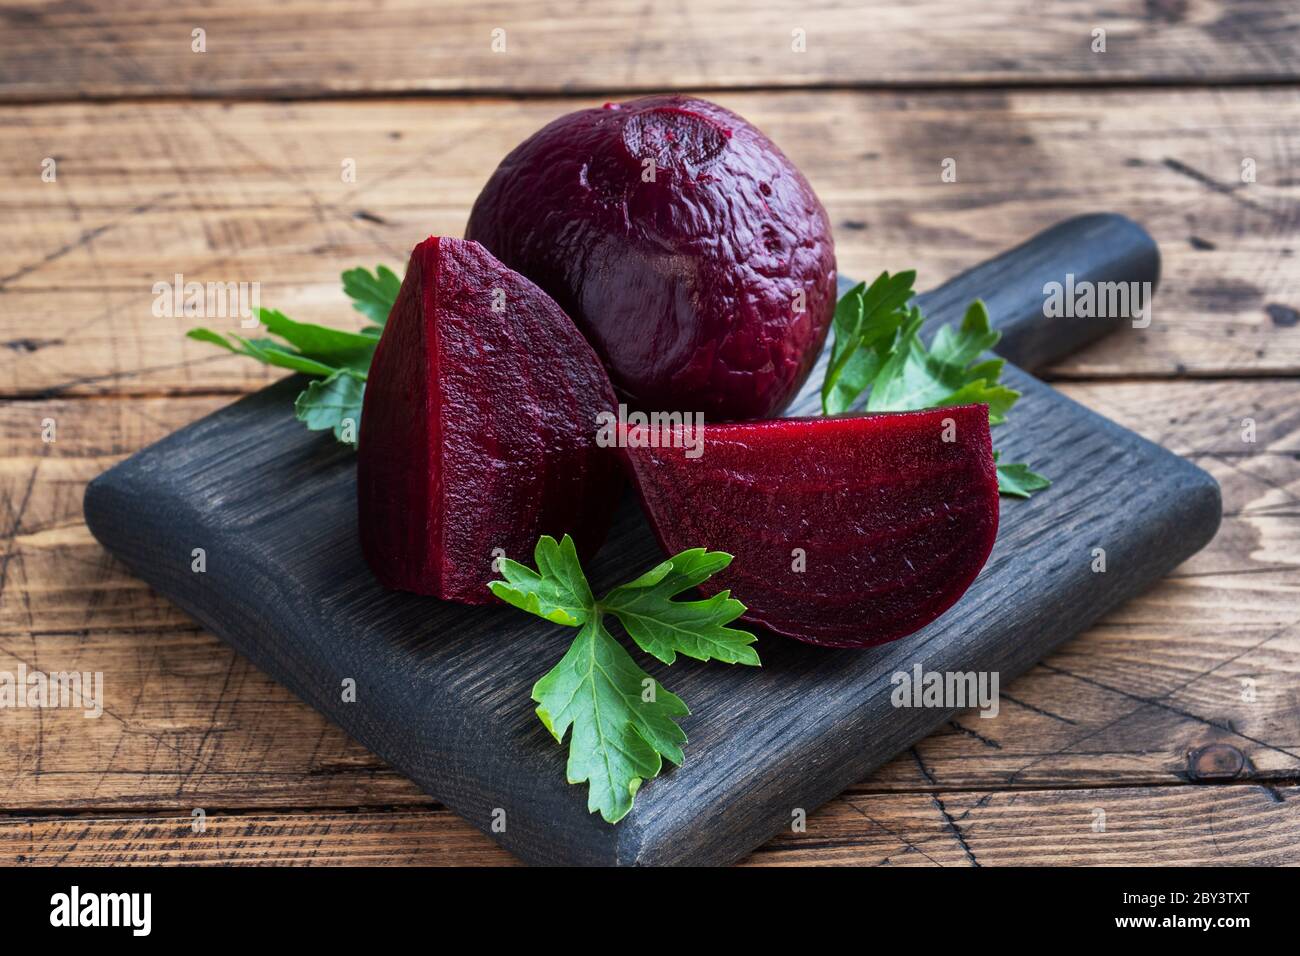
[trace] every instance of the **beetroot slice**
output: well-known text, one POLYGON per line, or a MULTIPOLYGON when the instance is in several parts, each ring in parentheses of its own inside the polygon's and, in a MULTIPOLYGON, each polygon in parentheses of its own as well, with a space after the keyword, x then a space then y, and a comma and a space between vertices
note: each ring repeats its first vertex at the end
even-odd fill
POLYGON ((417 245, 369 371, 361 422, 358 464, 359 526, 364 555, 376 576, 385 586, 473 604, 495 601, 486 584, 499 576, 491 569, 494 556, 527 559, 541 534, 572 534, 584 558, 593 554, 605 538, 622 481, 616 454, 595 444, 597 414, 613 410, 617 402, 598 358, 564 312, 529 280, 507 268, 477 243, 436 237, 417 245))
POLYGON ((968 588, 987 559, 997 533, 999 499, 986 405, 834 418, 797 418, 702 426, 703 452, 693 459, 682 450, 690 445, 680 429, 631 428, 625 433, 626 456, 654 530, 667 554, 696 546, 733 553, 734 563, 701 586, 708 595, 727 588, 748 607, 745 619, 808 643, 838 647, 865 647, 892 641, 918 630, 948 609, 968 588))

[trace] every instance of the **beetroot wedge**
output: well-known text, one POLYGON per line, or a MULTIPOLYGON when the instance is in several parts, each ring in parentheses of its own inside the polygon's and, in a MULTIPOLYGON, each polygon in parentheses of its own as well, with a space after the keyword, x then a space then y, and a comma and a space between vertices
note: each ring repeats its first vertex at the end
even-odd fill
POLYGON ((616 407, 612 389, 596 355, 565 313, 529 280, 507 268, 476 242, 432 237, 416 247, 369 371, 360 428, 358 467, 359 526, 364 555, 384 586, 472 604, 495 601, 486 584, 498 576, 491 567, 496 556, 519 558, 531 554, 540 535, 571 533, 585 557, 593 554, 605 537, 623 478, 615 452, 596 446, 596 416, 616 407))
POLYGON ((701 586, 708 594, 727 588, 749 608, 744 618, 804 642, 835 647, 865 647, 892 641, 918 630, 949 608, 969 587, 990 553, 998 527, 999 501, 986 405, 973 405, 920 411, 833 418, 809 418, 703 425, 692 437, 679 427, 666 429, 631 428, 625 433, 626 453, 652 526, 667 554, 698 546, 734 554, 734 563, 701 586))

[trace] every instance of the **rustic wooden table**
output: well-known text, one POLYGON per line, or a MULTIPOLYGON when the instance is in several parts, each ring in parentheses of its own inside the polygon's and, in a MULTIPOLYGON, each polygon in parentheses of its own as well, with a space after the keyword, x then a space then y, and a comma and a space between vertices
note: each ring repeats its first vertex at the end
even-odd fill
POLYGON ((1120 0, 1096 12, 1069 0, 879 3, 714 0, 657 7, 630 0, 592 0, 551 16, 523 0, 292 4, 167 2, 0 3, 0 399, 0 669, 102 671, 104 715, 88 721, 79 709, 0 710, 0 863, 512 863, 508 853, 420 792, 105 556, 81 520, 84 484, 118 459, 275 378, 266 369, 183 338, 193 319, 153 315, 154 282, 260 281, 264 303, 310 321, 351 322, 337 274, 353 264, 404 264, 409 247, 429 233, 460 235, 472 200, 500 156, 558 113, 640 91, 686 89, 708 94, 763 127, 807 174, 832 216, 845 273, 916 267, 926 288, 1070 214, 1121 211, 1143 223, 1161 243, 1165 272, 1149 329, 1122 331, 1047 375, 1067 394, 1201 464, 1223 484, 1224 526, 1208 549, 1004 690, 996 720, 958 719, 750 857, 749 864, 1300 863, 1300 166, 1300 8, 1288 0, 1120 0), (943 159, 957 160, 957 182, 940 181, 943 159))

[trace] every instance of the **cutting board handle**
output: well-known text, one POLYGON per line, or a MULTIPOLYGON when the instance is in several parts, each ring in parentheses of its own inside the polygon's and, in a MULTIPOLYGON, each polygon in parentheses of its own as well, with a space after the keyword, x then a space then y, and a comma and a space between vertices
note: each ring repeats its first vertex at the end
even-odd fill
POLYGON ((1155 241, 1140 225, 1117 213, 1081 215, 1058 223, 1018 246, 959 275, 933 291, 918 296, 917 303, 929 319, 928 332, 947 322, 959 322, 971 300, 981 298, 987 305, 993 325, 1004 333, 996 352, 1022 368, 1032 372, 1060 360, 1118 327, 1130 325, 1135 316, 1131 305, 1126 314, 1106 317, 1047 316, 1045 306, 1050 296, 1044 286, 1059 282, 1063 296, 1071 286, 1078 295, 1086 283, 1150 283, 1141 289, 1146 303, 1158 284, 1161 262, 1155 241))

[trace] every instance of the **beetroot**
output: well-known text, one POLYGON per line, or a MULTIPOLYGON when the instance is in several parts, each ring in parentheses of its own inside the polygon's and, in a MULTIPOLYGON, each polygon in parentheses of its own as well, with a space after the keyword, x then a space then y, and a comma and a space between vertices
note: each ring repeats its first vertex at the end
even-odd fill
POLYGON ((667 94, 570 113, 554 121, 516 147, 493 173, 474 205, 465 234, 549 292, 589 337, 628 403, 643 409, 700 411, 712 418, 748 418, 773 414, 785 406, 806 378, 824 341, 835 304, 835 258, 827 214, 803 176, 765 135, 735 114, 705 100, 667 94))
POLYGON ((496 577, 491 564, 500 553, 516 558, 531 554, 540 534, 572 534, 585 556, 593 554, 605 537, 622 480, 616 453, 595 444, 596 416, 615 407, 613 391, 595 353, 561 309, 530 281, 508 269, 475 242, 432 237, 416 247, 370 368, 361 421, 357 480, 361 542, 369 565, 384 586, 470 603, 495 601, 485 585, 496 577))
POLYGON ((934 620, 965 592, 989 556, 998 525, 999 500, 985 404, 917 411, 834 418, 783 419, 702 426, 703 451, 689 458, 682 429, 629 428, 626 455, 657 537, 668 555, 693 546, 731 552, 735 562, 700 587, 709 594, 728 588, 749 608, 744 618, 808 643, 839 647, 865 647, 901 638, 934 620), (633 447, 656 440, 660 447, 633 447))

